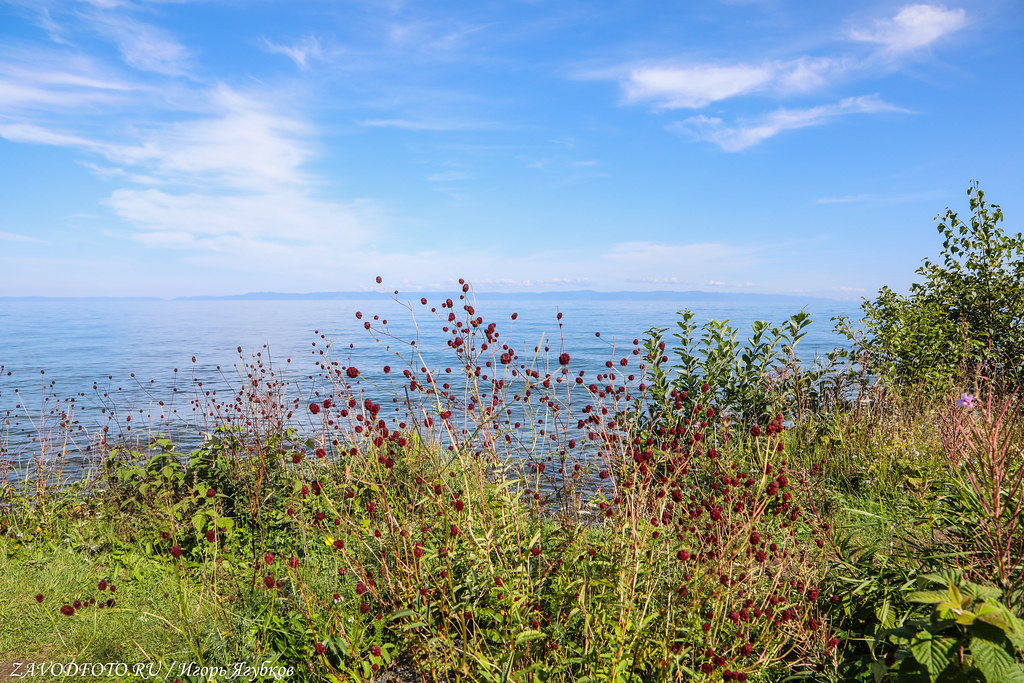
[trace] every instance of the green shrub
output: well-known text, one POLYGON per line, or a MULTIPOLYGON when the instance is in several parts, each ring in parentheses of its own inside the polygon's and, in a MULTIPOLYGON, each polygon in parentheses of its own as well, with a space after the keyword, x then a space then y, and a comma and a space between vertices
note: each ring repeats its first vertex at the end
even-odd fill
POLYGON ((1024 356, 1024 238, 1021 233, 1007 236, 999 225, 1004 218, 999 206, 987 204, 976 182, 968 190, 972 218, 966 224, 950 208, 938 219, 938 231, 943 237, 943 249, 939 263, 926 259, 916 273, 924 279, 911 285, 909 295, 903 296, 884 286, 873 301, 865 301, 862 307, 867 334, 860 349, 870 357, 873 369, 903 388, 922 384, 933 387, 965 375, 989 377, 1004 388, 1019 387, 1024 376, 1021 360, 1024 356))

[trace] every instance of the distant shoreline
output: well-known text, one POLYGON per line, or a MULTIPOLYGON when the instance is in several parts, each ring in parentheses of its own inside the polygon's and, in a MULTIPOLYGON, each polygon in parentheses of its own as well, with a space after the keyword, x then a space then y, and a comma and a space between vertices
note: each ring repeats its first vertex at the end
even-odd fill
MULTIPOLYGON (((807 295, 751 293, 737 292, 714 292, 695 290, 677 292, 664 290, 648 291, 615 291, 568 290, 564 291, 520 292, 473 291, 473 296, 479 299, 560 299, 568 301, 593 300, 637 300, 660 301, 670 300, 733 303, 772 301, 782 303, 804 302, 808 303, 859 304, 859 300, 834 299, 807 295)), ((0 302, 95 301, 317 301, 377 298, 389 298, 389 294, 378 291, 338 291, 332 292, 289 293, 275 292, 254 292, 232 295, 200 295, 168 298, 152 297, 81 297, 23 296, 0 296, 0 302)), ((413 297, 442 298, 453 296, 451 291, 410 292, 398 294, 401 299, 413 297)))

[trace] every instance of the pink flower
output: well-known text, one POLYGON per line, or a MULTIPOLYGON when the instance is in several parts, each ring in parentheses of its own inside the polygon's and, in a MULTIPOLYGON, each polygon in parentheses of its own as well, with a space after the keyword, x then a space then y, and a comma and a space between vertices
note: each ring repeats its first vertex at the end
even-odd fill
POLYGON ((956 401, 956 406, 959 407, 972 408, 976 407, 975 396, 971 394, 967 393, 962 393, 960 399, 956 401))

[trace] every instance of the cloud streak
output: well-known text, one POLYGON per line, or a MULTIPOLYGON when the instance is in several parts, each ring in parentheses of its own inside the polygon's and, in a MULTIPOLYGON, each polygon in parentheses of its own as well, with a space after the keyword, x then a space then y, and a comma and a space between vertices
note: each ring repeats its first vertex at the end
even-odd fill
POLYGON ((171 76, 183 76, 189 74, 192 52, 168 33, 154 26, 115 13, 102 13, 92 17, 93 26, 116 45, 125 63, 136 69, 171 76))
POLYGON ((503 127, 498 124, 492 122, 455 119, 418 119, 389 118, 385 119, 365 119, 356 121, 357 125, 364 127, 379 128, 394 128, 417 131, 438 131, 438 132, 493 129, 503 127))
MULTIPOLYGON (((965 10, 926 4, 904 6, 893 16, 847 31, 845 37, 853 41, 877 46, 875 53, 867 57, 838 53, 824 56, 804 55, 792 59, 726 63, 704 62, 670 62, 625 65, 577 74, 579 78, 618 81, 624 104, 649 104, 657 111, 706 108, 710 105, 756 95, 780 98, 810 94, 833 86, 842 81, 867 76, 881 68, 890 69, 896 58, 927 47, 964 27, 967 22, 965 10)), ((874 96, 846 98, 837 103, 797 109, 781 108, 760 115, 746 116, 731 125, 721 116, 698 115, 668 126, 695 141, 711 141, 727 151, 741 151, 785 131, 821 125, 852 112, 868 114, 903 110, 874 96)))
POLYGON ((738 152, 758 144, 785 131, 822 125, 838 117, 856 113, 900 112, 909 113, 904 109, 884 102, 876 95, 845 98, 836 104, 819 106, 803 109, 793 109, 781 108, 752 120, 742 119, 735 125, 729 125, 719 117, 696 116, 668 125, 669 129, 685 135, 694 140, 712 142, 728 152, 738 152))
POLYGON ((826 58, 801 57, 793 60, 764 62, 759 64, 724 64, 660 65, 633 67, 618 77, 627 103, 651 102, 657 110, 698 109, 716 102, 760 92, 783 94, 799 93, 821 88, 850 66, 845 60, 826 58))
POLYGON ((876 20, 870 28, 852 29, 848 36, 855 41, 879 44, 888 52, 894 54, 906 53, 929 46, 941 38, 966 26, 966 12, 962 9, 949 10, 944 7, 924 4, 917 4, 904 7, 891 19, 876 20))
POLYGON ((45 241, 34 237, 8 232, 0 231, 0 241, 18 242, 25 243, 37 243, 41 244, 46 243, 45 241))
POLYGON ((264 46, 267 51, 274 54, 281 54, 291 59, 300 69, 306 69, 311 58, 319 58, 323 56, 323 52, 320 46, 318 39, 314 36, 310 36, 291 46, 285 45, 277 45, 264 37, 264 46))

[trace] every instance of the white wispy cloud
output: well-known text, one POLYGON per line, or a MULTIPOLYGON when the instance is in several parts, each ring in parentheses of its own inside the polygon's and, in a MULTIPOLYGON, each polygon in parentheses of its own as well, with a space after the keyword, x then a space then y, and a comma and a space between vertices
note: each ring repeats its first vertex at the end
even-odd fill
POLYGON ((365 243, 368 234, 367 225, 373 207, 318 200, 303 191, 283 190, 233 196, 214 192, 170 193, 160 189, 124 189, 115 190, 107 201, 114 212, 136 228, 135 238, 147 245, 194 250, 210 250, 223 253, 234 253, 240 258, 278 252, 291 247, 307 247, 331 250, 345 244, 349 248, 365 243))
POLYGON ((464 120, 460 119, 418 119, 388 118, 386 119, 365 119, 356 121, 357 125, 365 127, 388 128, 395 128, 422 131, 450 131, 490 129, 502 127, 492 122, 464 120))
POLYGON ((626 279, 626 282, 632 283, 653 284, 669 284, 674 285, 682 283, 678 277, 672 276, 666 277, 643 277, 626 279))
POLYGON ((45 241, 38 238, 20 234, 0 231, 0 240, 13 242, 34 243, 45 243, 45 241))
POLYGON ((773 71, 769 67, 744 65, 723 66, 710 64, 681 67, 657 66, 630 69, 621 83, 627 102, 655 101, 657 107, 664 109, 699 108, 720 100, 748 93, 766 86, 774 77, 773 71))
MULTIPOLYGON (((667 62, 620 66, 579 73, 578 77, 586 79, 612 79, 618 81, 626 103, 651 103, 659 110, 704 108, 710 104, 755 93, 782 95, 810 92, 829 86, 842 76, 862 71, 871 66, 871 61, 837 53, 830 56, 803 55, 792 59, 729 63, 700 62, 680 63, 667 62)), ((904 7, 894 17, 875 21, 871 27, 849 30, 848 37, 856 41, 879 44, 885 53, 899 54, 925 47, 966 25, 966 12, 962 9, 949 10, 941 6, 919 4, 904 7)))
POLYGON ((822 57, 803 56, 787 60, 765 60, 758 62, 723 63, 703 62, 682 63, 670 61, 622 66, 579 72, 576 77, 589 80, 616 80, 619 84, 627 104, 650 103, 658 110, 699 109, 714 103, 755 93, 767 93, 778 95, 802 93, 825 87, 840 75, 856 66, 852 60, 844 57, 822 57))
POLYGON ((309 36, 293 45, 280 45, 273 42, 268 39, 264 38, 264 48, 269 52, 286 56, 294 61, 296 65, 303 69, 307 67, 308 63, 311 58, 320 58, 323 54, 319 41, 315 36, 309 36))
POLYGON ((106 153, 111 160, 122 164, 146 167, 150 173, 174 182, 196 184, 204 182, 245 190, 267 189, 283 184, 302 184, 310 181, 302 167, 312 159, 313 152, 307 140, 311 131, 301 120, 281 112, 266 98, 221 85, 208 92, 211 114, 195 120, 169 124, 156 128, 133 144, 118 145, 106 153))
MULTIPOLYGON (((965 26, 967 22, 966 10, 926 4, 904 6, 893 16, 847 31, 845 37, 854 41, 878 45, 872 54, 843 53, 843 44, 834 45, 832 54, 818 55, 805 54, 789 59, 748 60, 728 63, 695 60, 634 63, 577 72, 576 78, 618 81, 625 104, 650 104, 656 110, 699 109, 738 98, 760 95, 783 99, 797 95, 806 96, 851 80, 869 78, 881 69, 890 70, 901 61, 899 57, 930 45, 965 26)), ((730 124, 725 116, 695 116, 673 124, 668 128, 686 133, 691 140, 714 142, 728 151, 736 151, 750 147, 783 131, 820 125, 849 113, 872 113, 903 110, 874 97, 848 97, 837 103, 796 109, 782 108, 759 115, 749 115, 730 124)))
MULTIPOLYGON (((74 117, 60 117, 61 97, 35 97, 37 109, 46 103, 38 124, 9 114, 10 123, 0 118, 0 137, 12 142, 74 148, 86 156, 80 162, 104 180, 121 185, 104 202, 129 227, 121 235, 155 248, 184 250, 191 260, 220 260, 221 267, 261 270, 273 263, 301 269, 303 262, 323 261, 325 253, 343 253, 363 244, 383 223, 378 205, 367 201, 339 201, 320 198, 314 193, 322 184, 307 168, 316 155, 314 130, 298 116, 282 109, 273 92, 241 91, 223 84, 201 91, 191 91, 187 103, 200 104, 203 110, 175 112, 177 120, 103 131, 105 138, 94 130, 77 131, 74 117), (88 157, 104 159, 100 165, 88 157)), ((75 79, 52 77, 49 81, 61 84, 75 79)), ((31 79, 30 71, 17 75, 31 79)))
POLYGON ((929 46, 939 39, 964 27, 967 22, 965 9, 947 9, 943 6, 923 4, 916 4, 902 8, 893 18, 876 20, 870 28, 857 28, 850 31, 848 36, 856 41, 880 44, 890 53, 903 53, 929 46))
POLYGON ((155 26, 118 14, 104 13, 93 16, 91 20, 94 27, 117 46, 125 63, 136 69, 172 76, 179 76, 188 74, 192 55, 191 51, 168 32, 155 26))
POLYGON ((419 53, 431 53, 436 56, 457 53, 473 38, 490 26, 490 24, 465 24, 460 22, 442 21, 429 21, 413 19, 400 22, 393 22, 385 29, 389 43, 407 49, 412 49, 419 53))
POLYGON ((28 52, 22 54, 0 53, 0 114, 10 115, 32 111, 45 110, 59 112, 71 109, 116 103, 123 100, 134 88, 130 83, 103 73, 102 69, 89 60, 73 55, 56 56, 49 53, 28 52))
POLYGON ((58 146, 89 147, 93 145, 92 141, 73 135, 61 133, 30 124, 19 123, 15 124, 0 124, 0 137, 12 142, 49 145, 58 146))
POLYGON ((804 109, 791 109, 781 108, 752 120, 742 119, 732 126, 720 118, 700 115, 668 125, 669 129, 686 135, 695 140, 712 142, 728 152, 736 152, 756 145, 784 131, 821 125, 837 117, 855 113, 908 112, 906 110, 885 102, 876 95, 846 98, 835 104, 818 106, 804 109))
POLYGON ((235 254, 241 263, 264 264, 270 259, 299 266, 297 254, 313 257, 312 251, 343 251, 365 243, 373 229, 380 226, 378 207, 369 201, 342 202, 318 198, 313 191, 319 184, 306 168, 315 155, 312 139, 313 131, 302 120, 277 109, 268 96, 242 92, 222 84, 208 93, 211 111, 202 118, 155 127, 131 144, 122 144, 101 149, 109 161, 137 175, 152 179, 154 187, 123 187, 112 192, 106 204, 133 229, 132 236, 148 246, 179 249, 208 254, 235 254))

